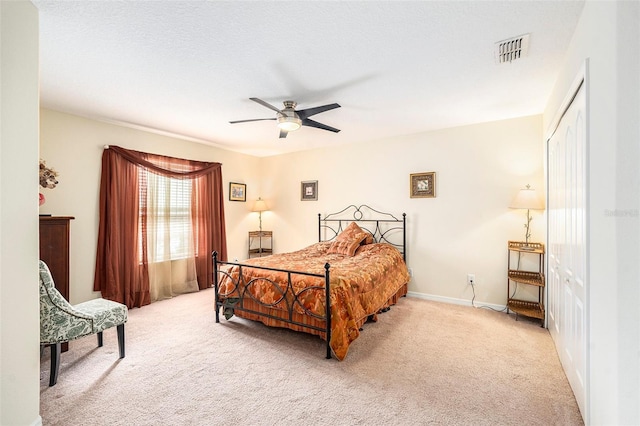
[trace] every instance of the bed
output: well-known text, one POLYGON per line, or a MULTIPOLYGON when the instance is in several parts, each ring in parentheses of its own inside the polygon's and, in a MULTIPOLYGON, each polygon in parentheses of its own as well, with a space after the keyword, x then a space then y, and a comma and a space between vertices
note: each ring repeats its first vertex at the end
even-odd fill
POLYGON ((407 286, 410 278, 406 264, 406 213, 399 219, 391 214, 378 211, 366 205, 351 205, 341 211, 323 216, 318 213, 318 242, 297 251, 250 259, 241 263, 220 261, 213 252, 216 324, 220 322, 221 313, 228 320, 235 316, 261 322, 268 326, 285 328, 317 335, 326 341, 326 357, 343 360, 352 342, 357 339, 364 323, 368 321, 377 321, 379 314, 386 311, 407 293, 407 286))

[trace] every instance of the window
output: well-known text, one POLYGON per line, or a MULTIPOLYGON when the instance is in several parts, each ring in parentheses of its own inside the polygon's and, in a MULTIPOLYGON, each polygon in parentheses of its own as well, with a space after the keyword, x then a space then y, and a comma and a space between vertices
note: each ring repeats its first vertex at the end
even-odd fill
POLYGON ((142 306, 151 303, 153 293, 161 298, 209 287, 212 281, 213 267, 210 253, 217 250, 221 259, 226 259, 226 240, 224 222, 224 195, 220 163, 181 159, 110 146, 103 151, 100 191, 100 217, 96 258, 94 290, 102 292, 103 297, 126 304, 129 308, 142 306), (159 290, 153 290, 151 286, 164 286, 159 290))
POLYGON ((152 263, 183 259, 194 256, 192 214, 191 208, 192 202, 192 179, 179 179, 161 176, 145 170, 139 176, 140 190, 140 225, 139 230, 140 254, 145 241, 142 232, 146 225, 146 238, 148 261, 152 263), (143 218, 146 208, 146 220, 143 218))

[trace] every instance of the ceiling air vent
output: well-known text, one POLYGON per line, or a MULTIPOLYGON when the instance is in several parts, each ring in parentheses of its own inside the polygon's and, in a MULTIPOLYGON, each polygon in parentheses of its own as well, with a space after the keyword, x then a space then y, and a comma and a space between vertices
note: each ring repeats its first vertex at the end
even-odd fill
POLYGON ((498 64, 510 62, 521 58, 527 56, 529 43, 530 34, 527 34, 498 42, 495 45, 495 57, 498 64))

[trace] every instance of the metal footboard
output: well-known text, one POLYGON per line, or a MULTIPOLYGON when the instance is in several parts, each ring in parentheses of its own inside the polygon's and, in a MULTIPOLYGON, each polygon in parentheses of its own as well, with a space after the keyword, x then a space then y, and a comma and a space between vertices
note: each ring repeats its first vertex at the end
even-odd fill
POLYGON ((236 310, 280 321, 307 329, 326 333, 326 358, 331 359, 331 327, 330 266, 327 262, 324 266, 325 274, 319 274, 238 263, 218 260, 218 254, 215 250, 212 254, 214 271, 215 311, 216 323, 220 322, 220 310, 225 315, 232 315, 236 310), (300 300, 307 291, 324 290, 325 304, 325 310, 324 315, 320 315, 307 309, 300 300), (277 295, 277 299, 272 303, 264 303, 253 295, 251 288, 261 282, 267 282, 277 295), (293 275, 302 275, 310 277, 324 278, 324 286, 310 286, 296 293, 292 284, 293 275), (247 280, 245 272, 248 269, 286 273, 287 279, 286 286, 262 276, 257 276, 247 280), (250 300, 267 309, 278 309, 286 313, 286 318, 280 316, 258 311, 244 305, 246 300, 250 300), (297 310, 304 314, 324 322, 326 327, 321 327, 311 324, 306 324, 296 320, 294 314, 297 310), (231 283, 231 290, 224 294, 220 294, 220 281, 224 277, 231 283), (220 268, 226 265, 237 268, 237 276, 235 280, 228 270, 220 268))

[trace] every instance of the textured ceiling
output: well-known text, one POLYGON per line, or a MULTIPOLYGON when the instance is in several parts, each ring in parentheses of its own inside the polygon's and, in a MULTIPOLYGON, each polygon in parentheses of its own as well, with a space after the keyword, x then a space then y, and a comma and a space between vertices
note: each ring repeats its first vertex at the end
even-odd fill
POLYGON ((232 150, 258 155, 269 155, 417 133, 437 129, 542 113, 584 4, 583 1, 385 1, 381 2, 323 1, 205 1, 85 1, 32 0, 40 12, 41 102, 44 107, 116 123, 126 123, 167 132, 232 150), (342 130, 336 133, 305 127, 280 140, 274 120, 229 125, 230 120, 274 117, 274 112, 248 99, 256 96, 282 109, 282 100, 297 100, 299 109, 337 102, 343 107, 314 116, 314 120, 342 130), (511 63, 495 64, 494 43, 530 32, 529 56, 511 63))

